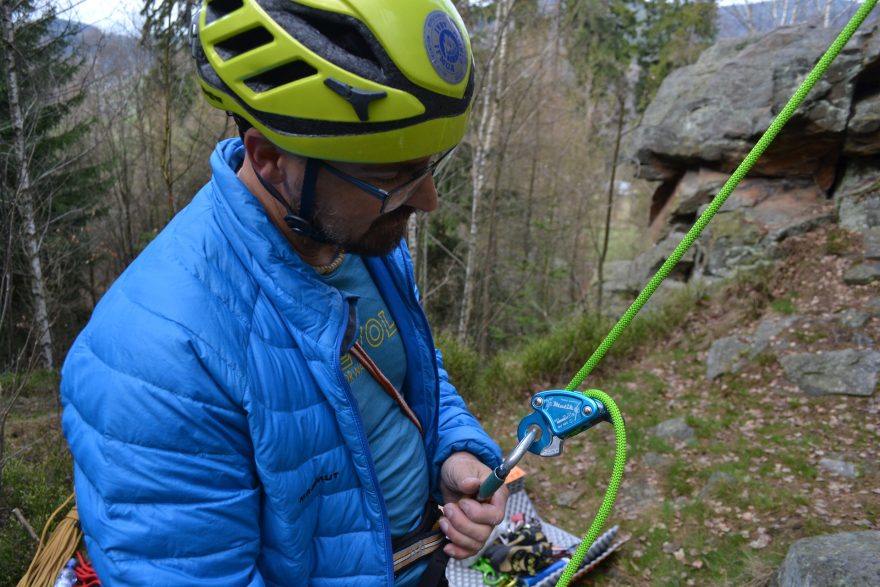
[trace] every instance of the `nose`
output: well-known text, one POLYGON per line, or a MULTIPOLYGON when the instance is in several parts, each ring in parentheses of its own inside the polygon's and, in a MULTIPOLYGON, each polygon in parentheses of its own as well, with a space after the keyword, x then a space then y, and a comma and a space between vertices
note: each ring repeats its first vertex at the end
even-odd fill
POLYGON ((431 212, 437 209, 438 205, 438 194, 433 177, 429 174, 423 181, 419 182, 418 186, 414 188, 413 194, 411 195, 407 204, 412 207, 427 212, 431 212))

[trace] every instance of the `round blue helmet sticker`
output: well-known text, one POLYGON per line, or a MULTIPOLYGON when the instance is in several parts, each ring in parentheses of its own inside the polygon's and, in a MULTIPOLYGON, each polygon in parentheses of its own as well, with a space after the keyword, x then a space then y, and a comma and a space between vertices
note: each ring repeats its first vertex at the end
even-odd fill
POLYGON ((468 58, 466 46, 462 34, 451 17, 443 11, 433 11, 426 18, 424 29, 424 37, 425 45, 429 59, 436 72, 447 82, 451 84, 458 84, 465 78, 468 67, 468 58))

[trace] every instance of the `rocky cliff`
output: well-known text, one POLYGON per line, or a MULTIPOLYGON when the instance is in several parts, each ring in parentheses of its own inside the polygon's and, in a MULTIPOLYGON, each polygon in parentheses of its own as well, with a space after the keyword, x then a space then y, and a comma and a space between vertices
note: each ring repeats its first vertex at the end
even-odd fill
MULTIPOLYGON (((725 277, 773 258, 778 242, 824 223, 839 221, 842 227, 862 233, 867 242, 880 241, 880 105, 880 25, 875 18, 861 28, 746 179, 738 186, 673 277, 680 281, 725 277)), ((663 84, 633 136, 631 148, 638 163, 638 176, 655 182, 648 227, 656 245, 633 262, 611 264, 606 291, 620 300, 629 300, 652 275, 790 98, 804 77, 833 40, 836 31, 808 26, 782 28, 766 35, 720 42, 706 51, 694 65, 673 72, 663 84)), ((880 267, 871 256, 855 277, 865 283, 880 278, 880 267)))

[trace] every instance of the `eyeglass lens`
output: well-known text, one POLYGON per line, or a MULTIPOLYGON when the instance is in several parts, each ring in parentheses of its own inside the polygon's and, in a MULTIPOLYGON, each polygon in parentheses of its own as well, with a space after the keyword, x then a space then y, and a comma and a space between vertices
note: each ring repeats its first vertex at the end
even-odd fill
POLYGON ((380 210, 383 213, 391 212, 406 203, 420 185, 429 177, 434 177, 441 170, 444 165, 450 158, 449 155, 455 150, 452 149, 437 156, 422 170, 413 175, 410 179, 403 184, 388 191, 380 210))

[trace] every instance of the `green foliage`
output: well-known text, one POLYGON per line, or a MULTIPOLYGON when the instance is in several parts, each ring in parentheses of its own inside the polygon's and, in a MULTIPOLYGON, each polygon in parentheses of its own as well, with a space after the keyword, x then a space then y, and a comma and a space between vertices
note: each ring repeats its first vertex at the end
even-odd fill
POLYGON ((59 381, 60 373, 54 370, 42 369, 37 369, 32 372, 26 374, 10 371, 0 372, 0 398, 2 398, 5 390, 15 389, 21 387, 23 396, 46 394, 49 390, 53 393, 57 388, 59 381))
POLYGON ((829 231, 826 238, 825 249, 826 253, 831 255, 840 256, 845 255, 851 251, 857 239, 856 235, 842 228, 836 226, 829 231))
POLYGON ((717 32, 716 23, 717 6, 714 1, 698 0, 694 1, 674 0, 674 1, 645 2, 645 18, 642 24, 642 32, 639 39, 638 60, 641 71, 636 87, 637 109, 643 111, 654 97, 662 82, 672 70, 695 62, 702 51, 713 43, 717 32))
POLYGON ((568 0, 567 9, 577 28, 571 38, 570 50, 576 69, 582 80, 590 80, 594 97, 617 95, 618 99, 625 102, 624 96, 633 93, 636 110, 643 111, 653 98, 666 76, 674 69, 694 62, 702 51, 714 41, 717 32, 715 22, 717 8, 715 0, 663 0, 659 1, 637 0, 568 0), (633 66, 637 66, 635 84, 631 83, 633 66))
POLYGON ((39 458, 13 458, 7 461, 3 469, 3 491, 0 495, 0 585, 15 585, 27 569, 36 548, 34 541, 11 515, 13 509, 18 508, 39 534, 51 514, 72 493, 72 462, 65 445, 56 433, 43 440, 39 458))
MULTIPOLYGON (((480 368, 477 355, 464 352, 453 343, 453 368, 448 368, 452 381, 459 385, 455 376, 460 367, 469 386, 460 386, 464 395, 480 409, 493 405, 523 399, 536 384, 543 389, 564 387, 590 356, 609 332, 614 322, 608 318, 591 313, 581 313, 554 325, 546 334, 531 337, 521 345, 496 354, 484 368, 480 368), (470 381, 476 381, 471 388, 470 381), (468 357, 465 362, 461 357, 468 357)), ((671 292, 649 312, 644 313, 634 320, 603 361, 600 370, 619 365, 622 360, 632 357, 636 352, 664 339, 683 322, 701 294, 689 287, 671 292)), ((662 391, 663 381, 647 379, 647 388, 662 391)))
POLYGON ((774 300, 770 303, 770 307, 775 311, 781 314, 790 315, 797 313, 797 308, 793 300, 789 298, 782 298, 774 300))
POLYGON ((460 343, 456 337, 449 333, 441 332, 435 336, 435 345, 442 350, 443 364, 449 374, 450 379, 463 394, 468 395, 469 391, 475 389, 480 369, 480 359, 477 353, 471 348, 460 343))
MULTIPOLYGON (((43 272, 55 324, 76 329, 81 324, 80 305, 89 287, 84 269, 90 257, 86 224, 94 215, 97 201, 104 187, 103 168, 91 161, 83 146, 91 121, 74 119, 84 94, 77 83, 83 60, 77 57, 78 31, 73 24, 56 19, 53 6, 43 7, 31 1, 16 3, 11 20, 15 30, 13 53, 15 57, 20 107, 23 114, 25 148, 29 163, 30 195, 34 202, 35 228, 40 240, 43 272)), ((4 279, 2 297, 10 296, 12 310, 5 315, 5 322, 0 325, 0 366, 9 366, 27 340, 32 318, 30 265, 20 245, 23 222, 20 205, 21 170, 14 149, 14 133, 6 67, 7 46, 1 45, 0 60, 4 64, 0 90, 0 120, 7 121, 0 126, 0 164, 2 171, 0 178, 0 217, 9 219, 0 230, 0 257, 11 269, 8 282, 4 279)))
POLYGON ((635 56, 637 36, 637 18, 638 2, 627 0, 575 0, 568 3, 568 11, 577 25, 571 40, 571 52, 573 60, 577 66, 576 70, 584 80, 590 79, 594 96, 600 96, 607 93, 620 90, 629 67, 635 56))

